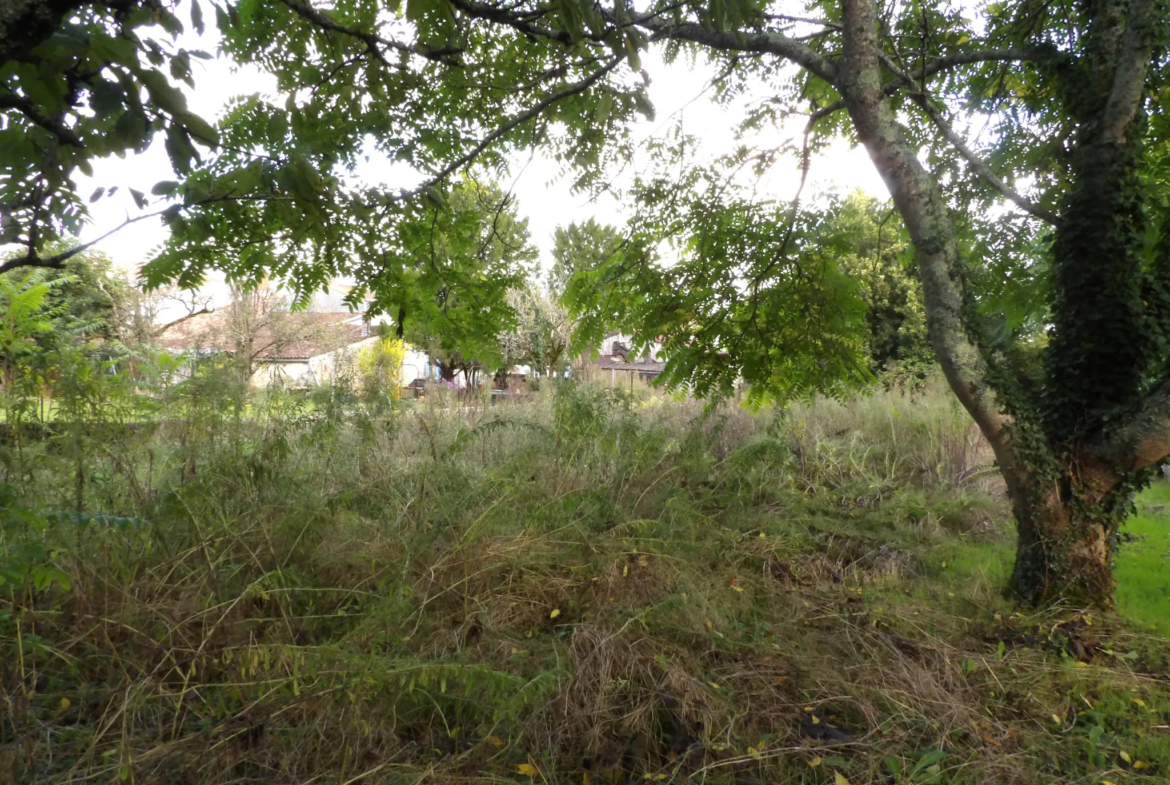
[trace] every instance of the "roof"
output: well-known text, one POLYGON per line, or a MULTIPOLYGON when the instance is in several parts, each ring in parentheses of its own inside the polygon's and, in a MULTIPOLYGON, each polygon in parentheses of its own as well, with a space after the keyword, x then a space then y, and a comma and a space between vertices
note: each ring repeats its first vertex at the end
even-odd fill
MULTIPOLYGON (((257 351, 255 359, 263 361, 301 361, 351 345, 371 336, 354 313, 295 312, 273 314, 271 319, 262 316, 263 323, 257 328, 253 345, 257 351)), ((175 324, 166 330, 160 338, 161 345, 169 351, 185 351, 195 349, 232 353, 237 347, 232 339, 229 308, 199 315, 175 324)))
POLYGON ((628 362, 626 361, 608 362, 600 362, 597 367, 602 370, 635 371, 646 374, 657 374, 663 371, 666 363, 661 361, 648 360, 628 362))

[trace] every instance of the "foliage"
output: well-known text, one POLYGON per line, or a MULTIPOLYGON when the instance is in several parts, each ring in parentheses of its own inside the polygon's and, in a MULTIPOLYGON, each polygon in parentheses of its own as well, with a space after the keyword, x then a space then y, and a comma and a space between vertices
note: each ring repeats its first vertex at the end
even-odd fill
POLYGON ((397 274, 379 267, 350 296, 358 297, 367 291, 375 295, 371 312, 382 311, 397 316, 398 336, 428 353, 438 364, 443 378, 450 381, 459 371, 469 376, 477 370, 491 369, 500 365, 500 333, 514 327, 516 316, 507 299, 507 292, 523 285, 530 275, 537 253, 530 240, 526 219, 519 218, 514 199, 495 186, 466 180, 453 189, 448 201, 449 209, 402 237, 409 264, 417 270, 410 287, 391 286, 383 276, 397 274))
POLYGON ((377 399, 384 396, 389 398, 391 402, 396 402, 401 396, 402 367, 405 354, 405 344, 400 340, 383 334, 374 345, 362 349, 358 357, 358 372, 363 393, 370 399, 377 399))
MULTIPOLYGON (((760 176, 792 156, 806 182, 811 154, 842 135, 865 146, 893 196, 913 243, 930 337, 953 389, 999 454, 1021 530, 1016 589, 1032 601, 1071 589, 1106 599, 1112 585, 1108 558, 1120 521, 1151 466, 1170 452, 1170 306, 1165 199, 1151 195, 1164 162, 1168 25, 1155 0, 1070 0, 957 7, 942 3, 881 6, 873 0, 807 3, 795 10, 755 0, 630 4, 415 0, 400 4, 345 0, 323 11, 298 1, 227 0, 215 6, 222 53, 270 72, 287 100, 242 97, 215 129, 186 112, 183 95, 158 68, 169 62, 175 79, 188 80, 190 54, 145 37, 154 25, 174 38, 184 26, 161 0, 133 0, 116 6, 61 0, 44 9, 23 0, 3 12, 13 35, 3 45, 4 143, 14 151, 2 192, 7 236, 28 248, 22 264, 56 264, 39 256, 41 242, 76 224, 82 208, 66 175, 93 155, 140 147, 164 127, 178 180, 156 185, 173 236, 168 251, 146 270, 151 282, 197 283, 212 265, 241 280, 280 274, 304 297, 335 275, 350 274, 373 289, 379 309, 426 322, 440 275, 417 250, 461 243, 452 213, 443 209, 447 178, 475 163, 499 172, 515 149, 544 148, 575 173, 577 189, 611 189, 603 161, 627 162, 634 152, 629 129, 637 114, 653 118, 640 53, 659 46, 668 64, 703 55, 721 66, 712 88, 717 102, 744 109, 736 148, 711 165, 689 161, 685 136, 646 146, 657 160, 632 189, 639 210, 626 251, 586 276, 574 303, 592 311, 589 333, 603 320, 641 323, 640 340, 669 335, 667 384, 726 395, 741 376, 757 397, 843 392, 866 378, 863 315, 839 266, 812 253, 798 194, 789 209, 761 203, 741 173, 760 176), (360 182, 361 160, 370 153, 425 171, 423 182, 407 192, 360 182), (1001 241, 1008 222, 993 219, 1007 204, 1053 227, 1048 264, 1035 264, 1044 233, 1029 229, 1019 242, 1001 241), (796 113, 809 116, 801 144, 754 143, 796 113), (1011 266, 1038 280, 1037 287, 995 284, 1005 246, 1011 266), (193 136, 215 149, 199 160, 193 136), (682 263, 658 258, 665 241, 682 263), (970 260, 961 254, 983 249, 993 258, 970 260), (1047 324, 1046 341, 1025 332, 1047 324), (143 88, 157 111, 139 105, 143 88), (967 138, 986 124, 984 142, 967 138)), ((509 322, 503 287, 468 273, 445 295, 509 322)), ((473 370, 496 350, 499 327, 465 333, 441 349, 452 363, 473 370)))
POLYGON ((756 200, 727 182, 719 173, 735 164, 728 160, 707 168, 684 159, 662 163, 662 174, 638 181, 639 212, 629 226, 630 238, 623 251, 573 278, 566 297, 582 321, 577 341, 598 343, 602 334, 616 324, 638 328, 635 352, 660 335, 668 364, 661 378, 667 385, 688 387, 696 396, 730 395, 740 380, 747 383, 751 399, 758 404, 768 397, 783 400, 814 393, 838 394, 871 378, 865 365, 865 312, 854 282, 841 266, 839 250, 820 243, 820 220, 809 214, 794 215, 774 202, 756 200))
POLYGON ((597 222, 593 217, 581 223, 572 222, 565 226, 558 226, 555 231, 552 263, 548 275, 548 290, 558 300, 566 291, 570 281, 575 274, 593 269, 603 264, 614 254, 619 252, 624 242, 622 234, 618 228, 597 222))

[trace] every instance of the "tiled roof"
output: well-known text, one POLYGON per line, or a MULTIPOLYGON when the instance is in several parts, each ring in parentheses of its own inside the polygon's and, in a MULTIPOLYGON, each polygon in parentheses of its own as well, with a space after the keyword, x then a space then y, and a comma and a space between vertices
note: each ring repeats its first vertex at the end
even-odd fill
MULTIPOLYGON (((370 334, 363 335, 363 327, 360 323, 346 323, 356 316, 350 313, 297 312, 276 314, 257 330, 253 342, 258 360, 279 361, 303 360, 339 349, 366 339, 370 334)), ((208 314, 203 314, 173 325, 160 338, 161 345, 169 351, 184 351, 198 349, 208 351, 231 352, 236 349, 229 327, 229 311, 224 309, 208 314)))

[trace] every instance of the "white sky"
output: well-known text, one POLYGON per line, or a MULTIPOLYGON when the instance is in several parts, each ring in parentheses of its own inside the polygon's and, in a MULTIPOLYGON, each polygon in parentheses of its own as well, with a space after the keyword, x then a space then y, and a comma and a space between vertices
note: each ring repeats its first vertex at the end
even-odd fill
MULTIPOLYGON (((643 66, 653 79, 648 92, 658 114, 654 123, 643 121, 635 128, 636 140, 667 131, 681 117, 686 132, 700 138, 703 151, 714 154, 732 149, 738 117, 704 98, 697 99, 715 71, 704 63, 691 67, 681 58, 669 67, 653 51, 644 57, 643 66)), ((572 222, 591 218, 620 225, 626 219, 622 206, 609 196, 591 203, 586 195, 570 193, 571 178, 556 179, 558 164, 538 155, 525 167, 526 157, 517 160, 513 176, 500 184, 517 195, 519 213, 528 219, 533 241, 541 251, 543 265, 548 265, 555 227, 572 222)), ((94 161, 94 178, 75 173, 81 195, 86 196, 99 186, 119 185, 118 193, 90 205, 92 221, 82 232, 81 241, 92 240, 139 212, 129 193, 130 187, 147 194, 156 182, 175 178, 160 137, 143 155, 94 161)), ((241 67, 219 58, 210 61, 192 60, 196 90, 186 90, 190 109, 211 122, 219 119, 231 97, 256 93, 276 97, 275 80, 253 67, 241 67)), ((805 199, 830 189, 850 190, 858 188, 884 199, 889 194, 865 152, 840 142, 826 154, 813 158, 805 199)), ((129 272, 150 260, 169 234, 158 219, 148 219, 124 228, 96 245, 129 272)), ((761 183, 761 188, 779 198, 790 199, 799 180, 795 161, 781 158, 761 183)), ((189 33, 180 40, 184 46, 215 53, 217 34, 212 24, 201 39, 189 33)), ((402 187, 402 172, 375 165, 363 169, 363 180, 386 176, 391 187, 402 187)), ((774 138, 758 137, 760 142, 777 144, 796 133, 804 123, 798 119, 790 128, 766 132, 774 138)), ((222 286, 212 286, 214 294, 222 291, 222 286)), ((189 18, 182 9, 178 18, 189 18)))

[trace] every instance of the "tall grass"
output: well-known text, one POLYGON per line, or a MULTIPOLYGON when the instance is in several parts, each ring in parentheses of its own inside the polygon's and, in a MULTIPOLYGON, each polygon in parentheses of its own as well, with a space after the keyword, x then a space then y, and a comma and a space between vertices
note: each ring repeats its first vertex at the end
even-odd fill
POLYGON ((857 782, 1039 782, 1112 766, 1120 751, 1159 772, 1170 764, 1155 730, 1167 691, 1142 673, 1160 667, 1149 639, 1094 621, 1109 649, 1087 638, 1084 617, 1020 617, 998 596, 996 580, 974 568, 1008 552, 1002 498, 986 473, 988 456, 942 391, 911 400, 886 392, 846 405, 819 401, 783 413, 671 400, 648 391, 588 385, 546 386, 530 403, 494 405, 441 392, 404 409, 365 400, 341 386, 306 394, 274 390, 254 402, 210 368, 190 382, 162 389, 131 416, 100 418, 103 430, 79 441, 65 422, 30 442, 4 488, 0 625, 4 718, 0 731, 0 770, 20 782, 130 781, 179 783, 596 780, 833 781, 833 771, 857 782), (1102 709, 1090 719, 1081 698, 1102 709))

